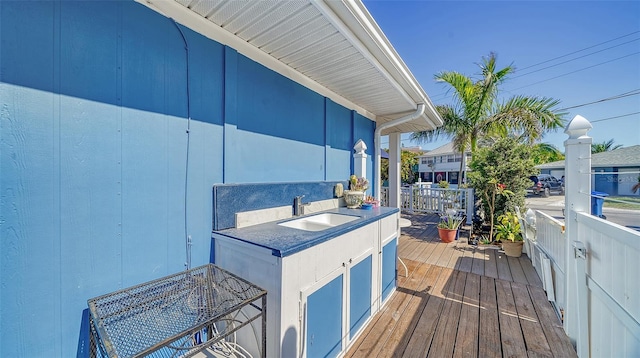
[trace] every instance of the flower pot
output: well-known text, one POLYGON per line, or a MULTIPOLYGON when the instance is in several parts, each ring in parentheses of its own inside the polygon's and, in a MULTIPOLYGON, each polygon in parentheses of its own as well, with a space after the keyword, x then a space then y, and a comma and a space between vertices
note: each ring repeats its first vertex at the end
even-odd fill
POLYGON ((457 233, 457 229, 438 228, 438 230, 439 236, 442 242, 447 243, 453 242, 455 240, 457 233))
POLYGON ((503 249, 505 253, 505 255, 512 257, 520 257, 522 253, 522 250, 524 242, 522 241, 503 241, 502 246, 503 249))
POLYGON ((347 205, 347 208, 353 208, 351 209, 359 208, 363 201, 364 201, 365 195, 364 191, 360 191, 348 190, 349 191, 344 191, 344 195, 345 201, 347 205))

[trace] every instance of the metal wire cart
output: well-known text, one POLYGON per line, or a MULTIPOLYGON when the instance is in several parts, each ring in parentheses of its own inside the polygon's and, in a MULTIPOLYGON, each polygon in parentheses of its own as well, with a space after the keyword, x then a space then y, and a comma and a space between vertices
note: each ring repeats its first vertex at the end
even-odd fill
MULTIPOLYGON (((218 357, 224 349, 246 351, 231 339, 243 327, 253 330, 261 357, 266 357, 266 291, 212 264, 209 264, 88 300, 90 313, 91 349, 92 357, 140 357, 150 355, 157 357, 190 357, 206 349, 208 356, 218 357), (261 317, 261 342, 252 322, 261 317)), ((244 353, 234 356, 249 356, 244 353)))

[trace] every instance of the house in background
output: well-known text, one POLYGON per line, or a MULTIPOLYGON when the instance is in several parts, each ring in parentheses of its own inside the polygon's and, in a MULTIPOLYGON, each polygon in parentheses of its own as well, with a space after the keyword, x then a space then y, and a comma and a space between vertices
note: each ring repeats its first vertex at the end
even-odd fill
MULTIPOLYGON (((463 158, 460 152, 454 150, 452 141, 446 144, 424 154, 418 157, 419 161, 419 172, 421 180, 436 183, 444 180, 452 184, 459 184, 458 177, 463 158)), ((469 171, 468 164, 471 160, 471 151, 466 151, 464 161, 464 172, 469 171)))
MULTIPOLYGON (((376 192, 380 135, 390 135, 390 162, 400 162, 400 133, 434 129, 443 123, 429 99, 360 1, 329 1, 261 2, 164 0, 138 1, 53 1, 29 2, 0 0, 0 287, 0 357, 66 357, 82 355, 87 348, 87 299, 211 261, 212 218, 216 217, 212 203, 212 186, 217 183, 273 183, 345 181, 354 170, 353 145, 361 138, 369 149, 366 173, 376 192)), ((391 184, 399 197, 399 172, 391 171, 391 184)))
MULTIPOLYGON (((596 174, 591 176, 591 186, 592 190, 606 193, 610 195, 635 195, 631 189, 638 181, 640 169, 640 145, 635 145, 630 147, 620 148, 615 150, 593 154, 591 158, 591 171, 596 174)), ((565 173, 565 160, 535 166, 544 174, 549 174, 557 178, 561 178, 565 173)))

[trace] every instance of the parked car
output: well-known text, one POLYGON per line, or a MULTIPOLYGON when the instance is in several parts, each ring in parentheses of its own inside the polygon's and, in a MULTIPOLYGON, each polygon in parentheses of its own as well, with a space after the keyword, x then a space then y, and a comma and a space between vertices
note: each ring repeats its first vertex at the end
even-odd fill
POLYGON ((564 184, 559 180, 553 176, 546 174, 538 174, 540 175, 530 177, 533 183, 533 185, 526 191, 536 195, 542 194, 542 196, 546 197, 550 196, 551 192, 554 192, 560 195, 564 195, 564 184))

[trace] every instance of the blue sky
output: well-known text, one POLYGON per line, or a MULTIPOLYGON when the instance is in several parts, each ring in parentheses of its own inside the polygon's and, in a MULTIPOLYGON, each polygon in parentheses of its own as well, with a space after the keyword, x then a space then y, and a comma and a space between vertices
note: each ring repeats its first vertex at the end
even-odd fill
MULTIPOLYGON (((594 128, 589 133, 596 144, 613 138, 615 143, 627 146, 640 144, 640 1, 403 1, 363 0, 366 6, 402 58, 435 104, 451 103, 444 84, 436 83, 433 78, 439 71, 457 71, 469 76, 477 76, 480 59, 491 52, 498 53, 498 68, 513 64, 517 71, 501 86, 503 98, 518 94, 552 97, 561 100, 560 108, 570 107, 601 100, 606 100, 596 104, 568 109, 567 121, 579 114, 591 121, 594 128), (626 93, 636 94, 613 100, 605 99, 626 93)), ((563 142, 568 137, 561 130, 544 136, 543 141, 554 145, 564 152, 563 142)), ((443 140, 421 145, 423 149, 433 149, 447 142, 443 140)), ((403 146, 416 145, 408 140, 409 134, 403 134, 403 146)), ((388 140, 382 139, 385 148, 388 140)))

